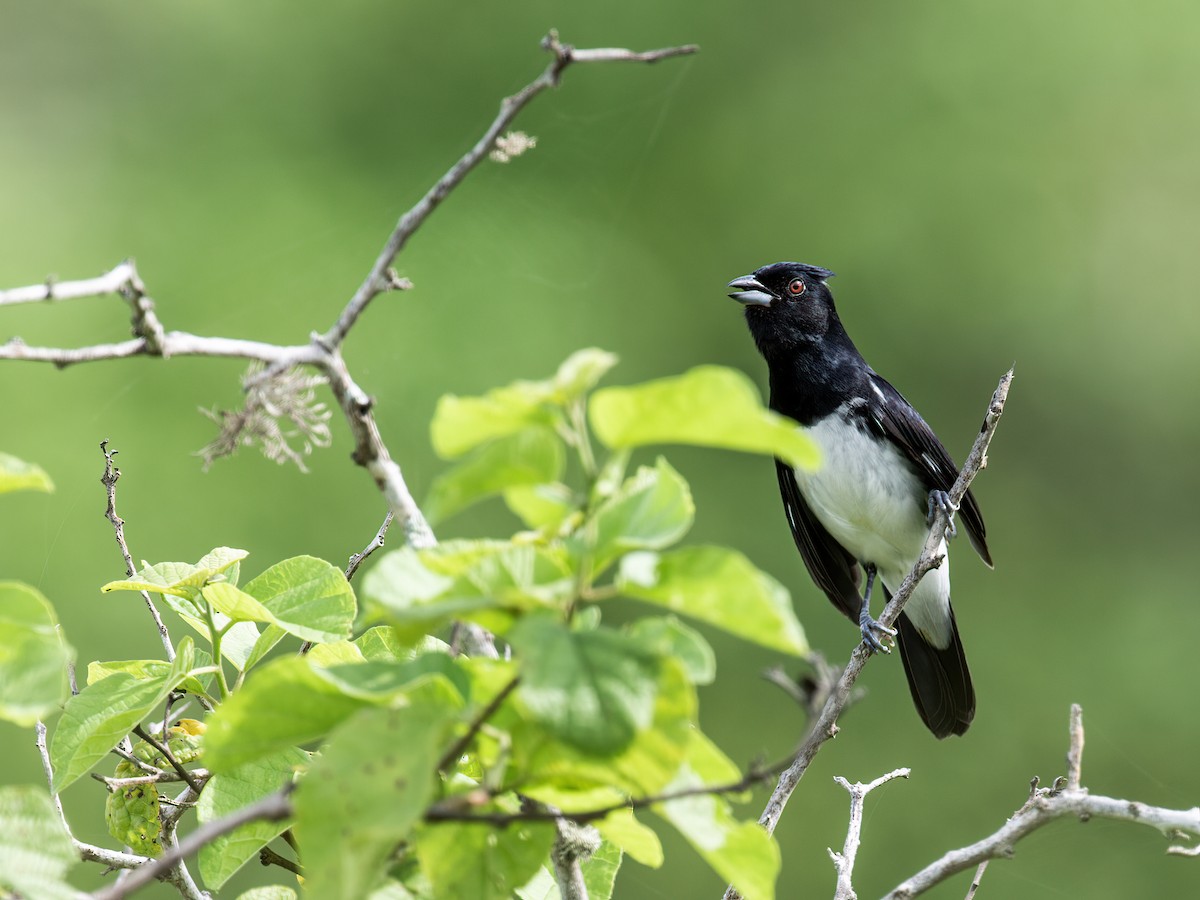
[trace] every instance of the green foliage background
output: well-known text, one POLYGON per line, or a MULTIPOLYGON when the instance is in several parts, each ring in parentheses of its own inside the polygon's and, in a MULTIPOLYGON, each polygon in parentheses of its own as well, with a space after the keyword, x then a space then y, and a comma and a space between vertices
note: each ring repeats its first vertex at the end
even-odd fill
MULTIPOLYGON (((1068 703, 1083 703, 1088 737, 1083 778, 1096 791, 1185 807, 1197 799, 1193 559, 1198 340, 1192 281, 1200 202, 1197 8, 1180 2, 827 4, 806 2, 609 4, 382 3, 28 4, 0 2, 0 286, 90 276, 133 254, 168 327, 297 343, 331 322, 397 217, 480 133, 499 101, 541 71, 537 41, 550 25, 579 46, 702 44, 700 56, 657 66, 576 68, 518 122, 540 142, 527 157, 479 170, 413 241, 398 266, 417 288, 380 299, 346 348, 351 369, 377 398, 380 426, 419 496, 439 471, 426 430, 438 396, 549 374, 577 346, 600 345, 623 358, 607 383, 630 383, 715 361, 764 374, 724 283, 766 262, 792 258, 832 267, 842 317, 867 357, 917 404, 957 456, 965 455, 996 379, 1015 358, 1018 380, 978 489, 998 567, 991 574, 956 546, 954 599, 979 689, 979 716, 965 739, 935 744, 913 714, 897 659, 872 662, 865 679, 870 692, 808 774, 782 823, 783 896, 825 895, 834 881, 825 849, 843 839, 847 799, 831 775, 865 780, 904 764, 914 776, 871 795, 857 885, 862 896, 880 893, 946 849, 989 833, 1023 800, 1029 778, 1062 773, 1068 703)), ((81 660, 151 656, 161 649, 136 595, 100 595, 99 586, 124 574, 103 509, 101 438, 121 450, 120 506, 135 559, 195 559, 216 545, 247 547, 261 564, 304 553, 339 561, 368 541, 384 511, 368 477, 350 464, 344 426, 306 477, 248 454, 203 473, 192 453, 213 435, 195 407, 238 403, 236 362, 131 360, 69 369, 0 363, 0 449, 44 466, 58 492, 6 496, 0 533, 0 575, 37 585, 54 603, 81 660)), ((857 636, 809 583, 786 530, 769 462, 732 453, 677 449, 669 457, 691 483, 698 511, 690 542, 734 545, 791 587, 812 644, 843 660, 857 636)), ((1093 822, 1040 832, 985 876, 988 897, 1188 895, 1200 882, 1195 862, 1162 858, 1164 842, 1152 832, 1093 822)), ((774 656, 712 631, 719 679, 700 693, 705 727, 734 759, 780 755, 803 726, 785 699, 756 675, 774 656)), ((125 338, 126 309, 110 298, 0 311, 0 338, 64 346, 125 338)), ((674 836, 664 833, 668 863, 660 872, 625 864, 618 897, 716 896, 721 885, 674 836)), ((0 723, 4 782, 41 779, 30 733, 0 723)), ((99 785, 85 780, 64 795, 81 838, 103 836, 99 785)), ((444 522, 443 537, 511 531, 498 503, 444 522)), ((965 882, 932 895, 962 896, 965 882)))

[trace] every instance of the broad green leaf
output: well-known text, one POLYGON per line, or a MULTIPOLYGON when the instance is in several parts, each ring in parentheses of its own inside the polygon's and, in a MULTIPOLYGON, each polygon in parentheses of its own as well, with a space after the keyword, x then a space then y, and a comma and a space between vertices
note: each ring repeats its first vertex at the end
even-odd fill
POLYGON ((454 617, 474 619, 495 631, 506 631, 513 611, 566 604, 574 590, 574 580, 564 553, 546 547, 500 541, 452 543, 419 553, 407 547, 386 555, 364 580, 363 595, 374 606, 373 615, 386 618, 398 626, 420 627, 430 630, 454 617))
POLYGON ((348 696, 338 684, 318 673, 305 658, 293 656, 278 659, 256 670, 253 676, 207 719, 205 760, 207 767, 216 772, 225 772, 273 753, 323 737, 366 704, 361 698, 348 696))
POLYGON ((14 581, 0 582, 0 717, 22 726, 31 726, 38 718, 46 716, 58 708, 68 690, 66 667, 75 654, 61 634, 53 607, 45 597, 33 587, 14 581))
POLYGON ((245 585, 244 591, 259 601, 274 616, 274 623, 301 639, 319 642, 330 642, 349 638, 353 621, 357 611, 354 593, 341 570, 327 562, 310 556, 298 556, 275 564, 245 585))
POLYGON ((436 679, 444 680, 463 701, 469 697, 471 688, 469 676, 456 659, 445 653, 427 653, 406 661, 365 661, 360 663, 336 665, 317 670, 319 675, 339 687, 347 696, 356 697, 371 703, 385 703, 401 692, 410 694, 417 685, 436 679))
MULTIPOLYGON (((606 840, 614 844, 637 861, 652 868, 661 867, 664 858, 661 843, 653 830, 637 821, 631 808, 616 808, 605 817, 592 823, 606 840)), ((522 789, 523 794, 569 814, 610 807, 616 807, 629 801, 625 794, 611 787, 600 787, 583 790, 573 790, 546 785, 536 785, 522 789)))
POLYGON ((540 427, 527 429, 488 443, 437 477, 422 508, 431 523, 436 524, 477 502, 518 486, 529 486, 556 481, 562 474, 565 463, 565 454, 562 442, 550 429, 540 427))
POLYGON ((558 402, 566 403, 590 391, 608 371, 617 364, 618 358, 615 354, 596 348, 585 348, 574 353, 561 364, 554 377, 553 381, 558 402))
POLYGON ((226 582, 218 582, 201 587, 201 596, 210 603, 213 609, 222 613, 234 621, 250 621, 271 623, 275 621, 273 614, 253 596, 226 582))
POLYGON ((627 596, 663 606, 773 649, 796 655, 804 655, 809 650, 804 632, 793 611, 789 594, 780 583, 756 567, 741 553, 727 548, 712 546, 683 547, 660 555, 646 552, 630 553, 622 559, 616 585, 627 596))
POLYGON ((555 827, 549 823, 526 823, 499 830, 471 824, 442 823, 423 827, 417 831, 416 850, 422 868, 432 884, 434 896, 475 900, 509 900, 515 890, 527 882, 538 870, 546 858, 555 839, 555 827))
MULTIPOLYGON (((145 660, 95 661, 89 663, 87 671, 87 684, 90 685, 118 672, 125 672, 139 679, 165 677, 171 668, 171 664, 161 659, 145 660)), ((181 689, 198 694, 203 693, 206 689, 199 679, 189 674, 178 684, 181 689)), ((195 650, 195 668, 210 666, 212 661, 208 654, 200 650, 195 650)))
POLYGON ((43 469, 38 466, 4 453, 0 453, 0 494, 20 490, 36 490, 51 493, 54 489, 52 481, 43 469))
POLYGON ((660 456, 654 467, 642 467, 597 509, 590 527, 595 529, 595 571, 600 571, 622 554, 633 549, 659 549, 675 543, 688 531, 694 519, 694 504, 686 481, 660 456))
MULTIPOLYGON (((732 884, 746 900, 774 900, 774 890, 780 867, 780 850, 774 839, 756 822, 739 822, 734 817, 725 797, 709 794, 699 794, 658 804, 653 810, 673 825, 722 879, 732 884)), ((680 790, 736 781, 740 777, 735 767, 699 733, 695 732, 688 749, 688 758, 667 790, 680 790)))
POLYGON ((575 499, 570 489, 564 484, 555 482, 551 483, 509 488, 503 492, 504 501, 512 513, 522 520, 526 527, 538 529, 558 529, 575 510, 575 499))
POLYGON ((359 649, 364 658, 370 660, 397 660, 409 657, 402 643, 397 639, 394 629, 388 626, 377 626, 367 630, 353 642, 359 649))
MULTIPOLYGON (((260 635, 256 624, 249 621, 233 622, 228 616, 214 610, 212 614, 214 628, 223 634, 221 642, 221 656, 241 671, 247 667, 250 657, 259 645, 260 635)), ((164 602, 190 627, 206 640, 210 640, 210 629, 196 600, 181 597, 167 593, 161 595, 164 602)), ((273 626, 268 626, 266 632, 270 631, 273 626)))
POLYGON ((247 671, 257 665, 288 633, 278 625, 270 624, 265 627, 262 632, 254 641, 248 653, 238 668, 242 671, 247 671))
POLYGON ((435 452, 442 458, 455 458, 488 441, 507 436, 534 426, 554 426, 555 415, 549 404, 554 396, 554 387, 548 382, 517 381, 510 385, 492 390, 482 397, 462 397, 444 394, 438 401, 431 426, 431 438, 435 452))
POLYGON ((521 659, 522 679, 516 696, 534 718, 562 740, 590 753, 612 756, 627 748, 638 732, 649 727, 653 718, 659 660, 645 643, 604 627, 588 632, 575 632, 549 617, 527 617, 514 628, 508 637, 521 659))
POLYGON ((711 646, 699 632, 672 616, 658 617, 643 617, 635 620, 626 628, 626 632, 656 648, 660 655, 674 658, 682 664, 691 682, 696 685, 707 685, 714 681, 716 673, 716 658, 711 646))
POLYGON ((73 900, 81 894, 66 881, 67 870, 79 859, 45 790, 29 786, 0 786, 0 860, 0 896, 14 895, 39 900, 73 900))
MULTIPOLYGON (((295 772, 308 764, 309 755, 295 748, 289 748, 257 761, 245 764, 211 777, 196 805, 197 815, 201 824, 221 818, 262 799, 291 782, 295 772)), ((290 821, 260 821, 249 823, 217 838, 202 848, 199 853, 199 870, 206 886, 213 890, 218 889, 263 847, 290 826, 290 821)))
POLYGON ((237 900, 298 900, 298 896, 295 890, 289 887, 278 885, 272 885, 248 889, 238 896, 237 900))
POLYGON ((701 366, 676 376, 627 387, 608 388, 597 391, 590 400, 590 420, 595 433, 608 447, 621 448, 658 444, 687 444, 736 450, 780 457, 794 465, 812 469, 820 460, 814 443, 795 422, 765 408, 753 383, 740 371, 718 366, 701 366))
MULTIPOLYGON (((401 709, 371 709, 360 712, 335 732, 295 794, 296 832, 304 857, 306 895, 334 900, 360 900, 382 876, 398 844, 407 839, 435 795, 438 782, 437 764, 448 743, 449 726, 456 718, 457 710, 430 703, 416 703, 401 709)), ((451 893, 444 896, 469 896, 451 893)))
POLYGON ((184 637, 179 643, 174 662, 164 674, 141 679, 124 672, 118 672, 87 686, 78 694, 69 698, 51 740, 49 750, 54 770, 54 792, 59 792, 86 773, 114 747, 136 725, 154 711, 185 678, 194 665, 194 647, 190 637, 184 637))
POLYGON ((222 547, 212 551, 195 564, 169 562, 145 566, 128 579, 108 583, 101 588, 102 593, 119 590, 147 591, 187 598, 194 597, 203 585, 235 566, 248 555, 247 551, 222 547))
POLYGON ((365 658, 357 646, 349 641, 338 641, 331 643, 320 643, 313 645, 306 655, 313 665, 325 667, 341 664, 365 663, 365 658))

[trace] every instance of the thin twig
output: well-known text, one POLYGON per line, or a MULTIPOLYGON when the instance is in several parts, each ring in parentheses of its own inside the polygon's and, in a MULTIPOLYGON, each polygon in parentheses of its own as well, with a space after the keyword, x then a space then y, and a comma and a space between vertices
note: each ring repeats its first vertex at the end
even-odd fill
POLYGON ((173 847, 166 849, 163 855, 141 866, 123 883, 92 894, 93 900, 120 900, 155 880, 163 877, 176 865, 211 842, 245 824, 256 821, 277 821, 291 817, 293 810, 289 797, 292 787, 289 783, 287 787, 268 796, 227 816, 203 824, 173 847))
MULTIPOLYGON (((1029 799, 993 834, 973 844, 947 853, 886 894, 886 900, 909 900, 955 874, 993 859, 1012 857, 1017 841, 1058 818, 1073 817, 1083 821, 1096 817, 1150 826, 1175 839, 1187 834, 1200 839, 1200 807, 1182 810, 1152 806, 1139 802, 1092 795, 1083 787, 1071 787, 1069 778, 1056 779, 1056 787, 1036 788, 1036 779, 1029 799)), ((1080 763, 1083 744, 1082 714, 1077 704, 1071 708, 1071 749, 1080 763)), ((1167 847, 1170 854, 1200 856, 1199 844, 1188 846, 1176 844, 1167 847)), ((980 867, 975 880, 983 874, 980 867)))
MULTIPOLYGON (((132 577, 136 572, 124 533, 124 520, 116 513, 116 485, 121 475, 120 469, 115 466, 114 457, 120 451, 108 449, 108 440, 100 442, 100 448, 105 458, 105 469, 100 482, 105 486, 107 495, 107 506, 105 515, 112 524, 117 542, 126 566, 126 575, 132 577)), ((140 592, 152 616, 164 647, 167 660, 172 662, 176 656, 169 632, 148 592, 144 590, 140 592)))
POLYGON ((964 900, 973 900, 980 886, 983 875, 986 870, 990 860, 986 859, 979 864, 964 900))
POLYGON ((392 287, 387 271, 411 237, 437 207, 492 150, 497 140, 508 128, 525 106, 540 93, 558 84, 564 71, 573 63, 628 62, 652 63, 664 59, 698 52, 698 47, 692 45, 641 52, 612 48, 579 50, 560 42, 557 32, 552 30, 542 41, 542 47, 552 53, 554 58, 541 75, 518 92, 502 101, 498 115, 473 147, 448 170, 411 209, 401 217, 365 279, 342 311, 337 321, 320 339, 330 349, 338 348, 365 309, 376 296, 392 287))
POLYGON ((106 273, 95 278, 61 283, 50 277, 44 283, 0 291, 0 306, 36 302, 53 302, 91 297, 117 293, 136 276, 132 262, 127 260, 122 262, 106 273))
POLYGON ((480 730, 519 684, 519 676, 511 679, 474 718, 467 730, 446 752, 438 762, 437 767, 438 772, 448 772, 464 754, 480 730))
POLYGON ((345 574, 347 581, 351 580, 359 567, 368 557, 384 546, 386 534, 394 518, 394 514, 390 509, 372 541, 361 551, 352 555, 349 559, 345 574))
POLYGON ((1067 790, 1079 790, 1081 785, 1081 776, 1082 756, 1084 744, 1084 734, 1082 722, 1082 710, 1080 704, 1072 704, 1070 711, 1069 726, 1069 748, 1067 756, 1067 790))
POLYGON ((863 822, 863 812, 866 795, 879 786, 900 777, 908 778, 912 771, 906 767, 894 770, 865 785, 860 782, 851 784, 842 776, 835 776, 834 780, 850 793, 850 809, 848 829, 843 849, 840 853, 828 850, 837 871, 837 881, 835 900, 858 900, 852 885, 853 872, 857 854, 860 845, 863 822))
MULTIPOLYGON (((792 764, 783 772, 759 819, 769 833, 773 833, 790 797, 823 744, 838 733, 837 719, 848 703, 854 684, 872 654, 864 641, 856 647, 817 719, 794 755, 792 764)), ((951 508, 956 510, 979 471, 986 466, 987 451, 1003 411, 1014 373, 1011 368, 1001 379, 991 399, 979 434, 949 494, 951 508)), ((934 516, 924 548, 913 567, 881 614, 879 621, 888 627, 897 620, 905 604, 924 574, 942 563, 941 548, 950 520, 945 508, 934 509, 934 516)), ((730 884, 724 895, 724 900, 738 900, 740 895, 730 884)))
POLYGON ((261 865, 266 866, 274 865, 283 868, 292 873, 298 876, 303 876, 304 872, 303 867, 298 863, 283 856, 268 846, 264 846, 259 852, 259 860, 261 865))
POLYGON ((176 758, 165 742, 160 742, 140 725, 133 727, 132 732, 152 746, 158 753, 164 757, 180 777, 194 791, 198 794, 203 790, 203 785, 176 758))

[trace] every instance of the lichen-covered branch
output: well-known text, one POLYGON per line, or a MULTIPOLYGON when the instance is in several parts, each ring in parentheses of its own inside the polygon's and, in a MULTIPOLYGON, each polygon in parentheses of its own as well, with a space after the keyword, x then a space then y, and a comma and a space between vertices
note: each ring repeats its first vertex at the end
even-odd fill
POLYGON ((1051 788, 1038 788, 1038 778, 1033 780, 1028 800, 996 832, 970 845, 949 852, 900 884, 886 895, 887 900, 909 900, 954 875, 993 859, 1012 857, 1018 842, 1034 831, 1059 818, 1073 817, 1083 821, 1096 817, 1148 826, 1158 830, 1175 842, 1167 847, 1167 853, 1200 857, 1200 807, 1183 810, 1153 806, 1144 803, 1091 794, 1078 784, 1083 746, 1082 712, 1077 704, 1072 706, 1067 776, 1056 780, 1051 788), (1189 835, 1194 843, 1186 844, 1179 842, 1189 835))
POLYGON ((858 850, 860 845, 863 823, 863 812, 866 795, 879 786, 900 777, 908 778, 912 770, 906 767, 894 770, 864 785, 860 781, 852 784, 839 775, 833 779, 850 793, 850 808, 848 829, 843 849, 840 853, 832 850, 828 851, 833 861, 838 876, 834 900, 857 900, 857 895, 852 886, 852 878, 858 850))

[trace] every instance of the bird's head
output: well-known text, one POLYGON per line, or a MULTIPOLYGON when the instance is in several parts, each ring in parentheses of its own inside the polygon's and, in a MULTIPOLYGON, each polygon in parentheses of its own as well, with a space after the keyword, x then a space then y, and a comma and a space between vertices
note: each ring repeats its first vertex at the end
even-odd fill
POLYGON ((770 348, 791 347, 801 343, 819 342, 838 320, 831 293, 825 281, 835 273, 821 267, 795 262, 779 262, 758 269, 750 275, 735 279, 727 286, 735 291, 728 295, 744 305, 747 322, 758 346, 765 354, 770 348))

